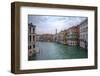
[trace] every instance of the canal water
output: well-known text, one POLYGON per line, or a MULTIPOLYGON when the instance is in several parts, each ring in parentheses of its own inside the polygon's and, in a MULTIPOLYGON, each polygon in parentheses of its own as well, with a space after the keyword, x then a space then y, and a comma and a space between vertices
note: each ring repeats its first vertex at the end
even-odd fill
POLYGON ((69 46, 57 43, 53 42, 39 42, 36 44, 36 48, 40 49, 39 50, 36 54, 37 55, 34 55, 28 59, 31 60, 48 60, 63 59, 72 59, 87 58, 88 56, 88 51, 84 49, 79 47, 80 46, 69 46))

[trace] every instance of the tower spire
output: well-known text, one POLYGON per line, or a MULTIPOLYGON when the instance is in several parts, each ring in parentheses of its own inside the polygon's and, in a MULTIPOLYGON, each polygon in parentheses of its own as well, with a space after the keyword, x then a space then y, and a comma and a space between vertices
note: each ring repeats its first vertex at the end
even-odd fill
POLYGON ((56 35, 57 33, 57 28, 56 30, 56 35))

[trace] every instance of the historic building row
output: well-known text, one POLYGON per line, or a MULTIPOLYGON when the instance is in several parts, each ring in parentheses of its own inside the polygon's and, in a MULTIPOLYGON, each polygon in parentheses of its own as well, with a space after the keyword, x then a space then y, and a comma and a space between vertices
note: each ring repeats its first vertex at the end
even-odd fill
MULTIPOLYGON (((78 25, 74 26, 71 27, 65 30, 55 34, 55 41, 58 43, 66 44, 72 46, 76 45, 75 46, 77 45, 83 48, 87 49, 88 47, 88 19, 86 19, 78 25)), ((56 31, 57 31, 57 30, 56 29, 56 31)))

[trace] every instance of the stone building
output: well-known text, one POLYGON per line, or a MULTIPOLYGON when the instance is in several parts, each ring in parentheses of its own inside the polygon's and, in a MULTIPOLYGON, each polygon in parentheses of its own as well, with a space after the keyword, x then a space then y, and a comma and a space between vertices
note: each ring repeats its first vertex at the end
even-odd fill
POLYGON ((66 37, 67 35, 65 30, 63 31, 62 31, 58 33, 57 34, 56 38, 57 36, 56 41, 57 42, 63 44, 64 44, 68 43, 65 41, 67 41, 66 37))
POLYGON ((69 45, 73 46, 76 45, 74 46, 79 45, 79 26, 72 26, 74 27, 69 27, 71 28, 67 29, 67 45, 69 45))
POLYGON ((63 40, 64 38, 64 43, 62 44, 67 44, 67 30, 64 30, 64 34, 63 32, 64 36, 62 37, 64 37, 63 40))
POLYGON ((64 32, 62 31, 58 33, 57 36, 57 41, 58 43, 62 43, 63 45, 64 39, 64 32))
POLYGON ((80 47, 87 49, 88 47, 88 19, 85 19, 84 21, 80 23, 80 47))
POLYGON ((46 42, 51 42, 55 39, 52 38, 54 37, 53 34, 42 34, 41 36, 40 34, 39 41, 46 42))
POLYGON ((35 30, 36 26, 31 23, 29 24, 28 25, 28 55, 31 56, 34 54, 35 54, 35 49, 36 37, 35 30))

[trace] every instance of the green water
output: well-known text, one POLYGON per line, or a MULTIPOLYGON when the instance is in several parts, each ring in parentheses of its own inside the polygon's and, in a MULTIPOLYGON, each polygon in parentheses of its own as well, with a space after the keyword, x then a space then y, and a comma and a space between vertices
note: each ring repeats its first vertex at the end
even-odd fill
POLYGON ((85 49, 81 48, 78 46, 69 46, 57 43, 51 42, 39 42, 36 44, 36 48, 37 46, 40 50, 37 54, 29 58, 29 60, 47 60, 62 59, 72 59, 87 58, 88 57, 88 53, 85 49))

